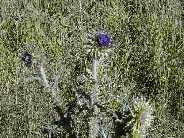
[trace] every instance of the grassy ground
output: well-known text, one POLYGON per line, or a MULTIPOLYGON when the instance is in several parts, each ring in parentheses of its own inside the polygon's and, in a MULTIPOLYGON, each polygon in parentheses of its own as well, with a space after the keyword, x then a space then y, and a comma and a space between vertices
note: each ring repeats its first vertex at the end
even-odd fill
MULTIPOLYGON (((90 55, 86 54, 85 48, 87 42, 85 38, 86 34, 93 33, 97 30, 102 29, 109 33, 112 37, 113 52, 103 61, 107 68, 100 67, 99 71, 101 100, 109 107, 117 111, 122 102, 116 99, 125 95, 129 95, 130 97, 142 95, 150 100, 155 110, 154 115, 154 123, 147 133, 150 138, 184 138, 184 95, 184 48, 183 44, 184 40, 184 2, 177 0, 94 0, 37 0, 0 0, 0 106, 0 137, 5 138, 20 138, 25 137, 36 138, 45 136, 41 129, 46 125, 57 119, 58 115, 53 108, 53 100, 45 88, 36 80, 28 81, 28 78, 35 76, 38 72, 38 64, 41 63, 46 71, 48 81, 52 83, 57 75, 61 76, 58 83, 58 91, 61 97, 62 110, 74 99, 79 87, 76 82, 77 77, 82 73, 87 76, 86 69, 91 67, 90 55), (33 56, 33 65, 27 68, 21 60, 19 55, 24 51, 29 51, 33 56), (109 76, 110 82, 107 83, 105 77, 109 76)), ((78 125, 76 125, 75 132, 82 131, 80 137, 87 137, 85 125, 85 122, 80 120, 78 125)), ((91 85, 88 81, 79 88, 89 94, 91 85)), ((64 130, 57 130, 62 133, 64 130)), ((80 113, 76 118, 80 117, 80 113)))

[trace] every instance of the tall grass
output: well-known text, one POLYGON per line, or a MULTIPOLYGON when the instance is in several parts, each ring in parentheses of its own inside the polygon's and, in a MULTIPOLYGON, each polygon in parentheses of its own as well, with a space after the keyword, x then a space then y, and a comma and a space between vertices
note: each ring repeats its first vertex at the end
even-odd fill
MULTIPOLYGON (((110 114, 112 112, 120 113, 123 106, 123 99, 128 97, 128 102, 132 107, 135 97, 142 96, 149 100, 154 109, 154 120, 151 126, 146 132, 147 137, 160 138, 166 138, 171 137, 176 138, 180 138, 184 137, 184 121, 183 117, 184 113, 183 93, 184 79, 184 58, 183 54, 184 30, 184 19, 183 2, 178 0, 127 0, 123 1, 119 0, 60 0, 31 0, 0 0, 0 92, 0 137, 31 137, 49 137, 50 132, 45 134, 42 130, 46 126, 50 125, 53 121, 57 121, 61 117, 55 109, 54 100, 55 100, 45 87, 36 77, 40 77, 39 64, 43 66, 46 81, 56 90, 61 103, 60 107, 63 112, 68 111, 70 106, 80 99, 75 98, 83 93, 90 96, 94 84, 90 72, 92 68, 92 56, 86 53, 86 46, 89 40, 86 40, 86 35, 91 33, 95 36, 95 31, 100 30, 104 30, 110 34, 112 38, 112 51, 103 61, 99 66, 98 71, 99 87, 99 97, 100 103, 106 110, 99 113, 104 123, 101 127, 101 134, 105 128, 112 137, 123 137, 120 133, 132 137, 132 128, 126 134, 122 125, 119 126, 121 132, 118 132, 110 114), (20 56, 24 50, 32 54, 33 58, 33 63, 31 67, 26 67, 20 56), (84 83, 79 84, 78 78, 82 75, 86 76, 84 83), (109 115, 104 114, 108 110, 109 115)), ((92 113, 92 109, 79 111, 85 107, 78 106, 73 109, 72 120, 72 134, 62 125, 56 128, 52 134, 58 137, 71 137, 75 135, 79 137, 88 137, 89 125, 89 117, 92 113)), ((96 44, 91 44, 92 48, 96 44)))

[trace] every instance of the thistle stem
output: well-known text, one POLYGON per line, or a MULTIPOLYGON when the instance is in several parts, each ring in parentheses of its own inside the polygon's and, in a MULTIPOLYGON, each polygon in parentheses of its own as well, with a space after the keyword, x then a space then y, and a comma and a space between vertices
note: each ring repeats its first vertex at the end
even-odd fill
POLYGON ((97 103, 98 93, 98 81, 97 76, 98 64, 98 60, 95 58, 93 58, 92 65, 92 75, 94 83, 94 86, 92 96, 92 100, 91 98, 92 102, 92 106, 96 101, 97 103))
POLYGON ((46 74, 42 65, 41 64, 39 70, 40 68, 40 77, 42 81, 42 83, 44 87, 50 89, 48 91, 50 94, 54 102, 54 106, 55 105, 60 107, 61 105, 60 101, 61 103, 61 101, 58 95, 57 96, 57 92, 56 89, 55 89, 50 86, 46 76, 46 74))
POLYGON ((46 77, 45 70, 44 72, 43 66, 40 66, 40 76, 43 84, 46 88, 49 87, 50 87, 48 81, 46 77))
POLYGON ((99 131, 98 133, 99 128, 98 121, 99 123, 98 118, 98 116, 97 116, 99 113, 98 108, 94 105, 98 100, 98 81, 97 77, 98 65, 98 61, 96 57, 95 55, 92 61, 92 75, 94 82, 94 86, 92 95, 91 99, 92 103, 92 106, 94 106, 94 113, 90 121, 90 131, 89 135, 90 133, 89 137, 91 138, 95 138, 99 136, 98 135, 99 131))

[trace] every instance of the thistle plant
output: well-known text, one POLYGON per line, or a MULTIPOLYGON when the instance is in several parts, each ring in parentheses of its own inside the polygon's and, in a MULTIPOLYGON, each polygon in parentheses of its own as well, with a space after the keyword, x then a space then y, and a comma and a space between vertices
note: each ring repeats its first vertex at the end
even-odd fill
MULTIPOLYGON (((105 109, 102 104, 104 102, 100 100, 100 90, 99 86, 100 82, 99 77, 99 66, 104 66, 103 62, 108 55, 112 46, 112 41, 110 35, 103 32, 97 32, 92 39, 95 40, 91 45, 90 50, 88 46, 87 53, 91 55, 91 77, 93 83, 92 87, 92 91, 90 92, 90 96, 88 97, 87 93, 77 93, 76 91, 76 96, 73 104, 67 108, 63 112, 61 109, 62 104, 62 100, 58 93, 57 87, 61 74, 55 75, 53 85, 49 80, 47 75, 45 69, 43 62, 44 59, 40 60, 32 59, 32 55, 26 51, 21 54, 21 59, 26 66, 31 65, 36 63, 37 69, 37 77, 29 77, 28 80, 38 80, 39 82, 50 95, 52 98, 54 107, 59 116, 59 120, 56 121, 52 124, 47 127, 47 131, 51 136, 51 133, 56 133, 52 131, 54 131, 61 126, 67 130, 67 132, 73 136, 78 136, 77 133, 81 130, 73 130, 75 125, 80 125, 78 122, 81 122, 83 116, 77 116, 77 119, 75 119, 71 116, 75 116, 81 112, 83 112, 83 115, 89 117, 89 123, 88 121, 89 129, 89 137, 94 138, 98 137, 107 138, 111 137, 109 128, 112 128, 112 122, 109 122, 106 112, 107 113, 109 109, 105 109), (86 115, 90 113, 88 109, 94 110, 90 116, 86 115), (103 108, 107 111, 101 112, 101 108, 103 108), (83 109, 86 105, 88 108, 87 110, 83 109), (74 122, 74 126, 71 125, 73 121, 77 121, 74 122), (76 134, 72 133, 75 131, 76 134)), ((119 127, 122 129, 122 133, 118 136, 125 135, 131 131, 128 130, 132 129, 132 138, 141 138, 145 136, 147 128, 149 128, 151 123, 153 119, 152 113, 152 109, 149 103, 144 100, 146 99, 141 98, 137 98, 133 99, 132 109, 129 102, 128 104, 128 94, 123 99, 123 110, 118 114, 110 109, 112 115, 114 119, 114 124, 116 128, 119 127), (122 125, 124 125, 124 127, 121 128, 122 125)), ((77 83, 83 85, 88 78, 83 74, 77 77, 77 83)))
MULTIPOLYGON (((89 35, 89 45, 87 45, 86 50, 87 54, 90 54, 92 59, 92 69, 91 73, 93 82, 94 82, 93 89, 91 95, 91 105, 94 106, 94 113, 92 117, 91 116, 90 124, 89 122, 90 128, 89 133, 91 138, 98 137, 100 132, 98 131, 100 130, 99 123, 100 122, 99 119, 100 110, 95 105, 95 103, 99 103, 99 99, 98 95, 100 94, 99 87, 98 72, 98 68, 101 63, 102 59, 108 54, 108 50, 107 50, 111 45, 111 41, 112 41, 110 36, 106 33, 101 31, 98 32, 94 34, 96 35, 89 35)), ((103 137, 106 137, 104 132, 102 133, 103 137)))

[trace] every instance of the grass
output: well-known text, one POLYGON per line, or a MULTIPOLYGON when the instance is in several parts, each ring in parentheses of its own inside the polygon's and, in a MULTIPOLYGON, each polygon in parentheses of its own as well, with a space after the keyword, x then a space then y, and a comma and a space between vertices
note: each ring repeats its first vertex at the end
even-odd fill
MULTIPOLYGON (((109 33, 112 37, 113 50, 99 67, 99 87, 100 93, 99 98, 103 105, 114 112, 119 110, 122 105, 122 99, 128 95, 130 104, 132 104, 133 97, 139 96, 143 96, 150 101, 154 109, 154 121, 151 128, 148 129, 147 134, 149 138, 180 138, 184 137, 184 105, 183 101, 184 85, 184 58, 183 54, 184 30, 184 13, 183 9, 184 3, 180 0, 127 0, 123 1, 119 0, 90 0, 86 1, 82 0, 52 0, 31 0, 33 1, 23 0, 16 1, 10 0, 0 0, 0 80, 0 137, 4 138, 29 137, 49 137, 42 132, 42 128, 58 118, 58 114, 54 109, 53 100, 46 88, 40 84, 38 80, 29 81, 28 78, 35 77, 39 74, 39 64, 43 66, 48 81, 52 84, 56 81, 57 76, 60 76, 56 89, 61 99, 61 109, 66 111, 66 107, 76 98, 76 95, 82 91, 88 94, 91 93, 93 86, 91 82, 90 75, 87 70, 91 70, 91 56, 85 52, 86 44, 86 34, 93 33, 97 30, 102 29, 109 33), (19 55, 24 51, 29 51, 33 56, 33 65, 27 68, 21 60, 19 55), (82 73, 88 78, 83 85, 79 85, 77 79, 82 73)), ((73 131, 80 137, 88 137, 88 118, 82 113, 76 109, 74 117, 75 126, 73 131)), ((67 131, 61 127, 56 130, 58 137, 67 137, 67 131)))

